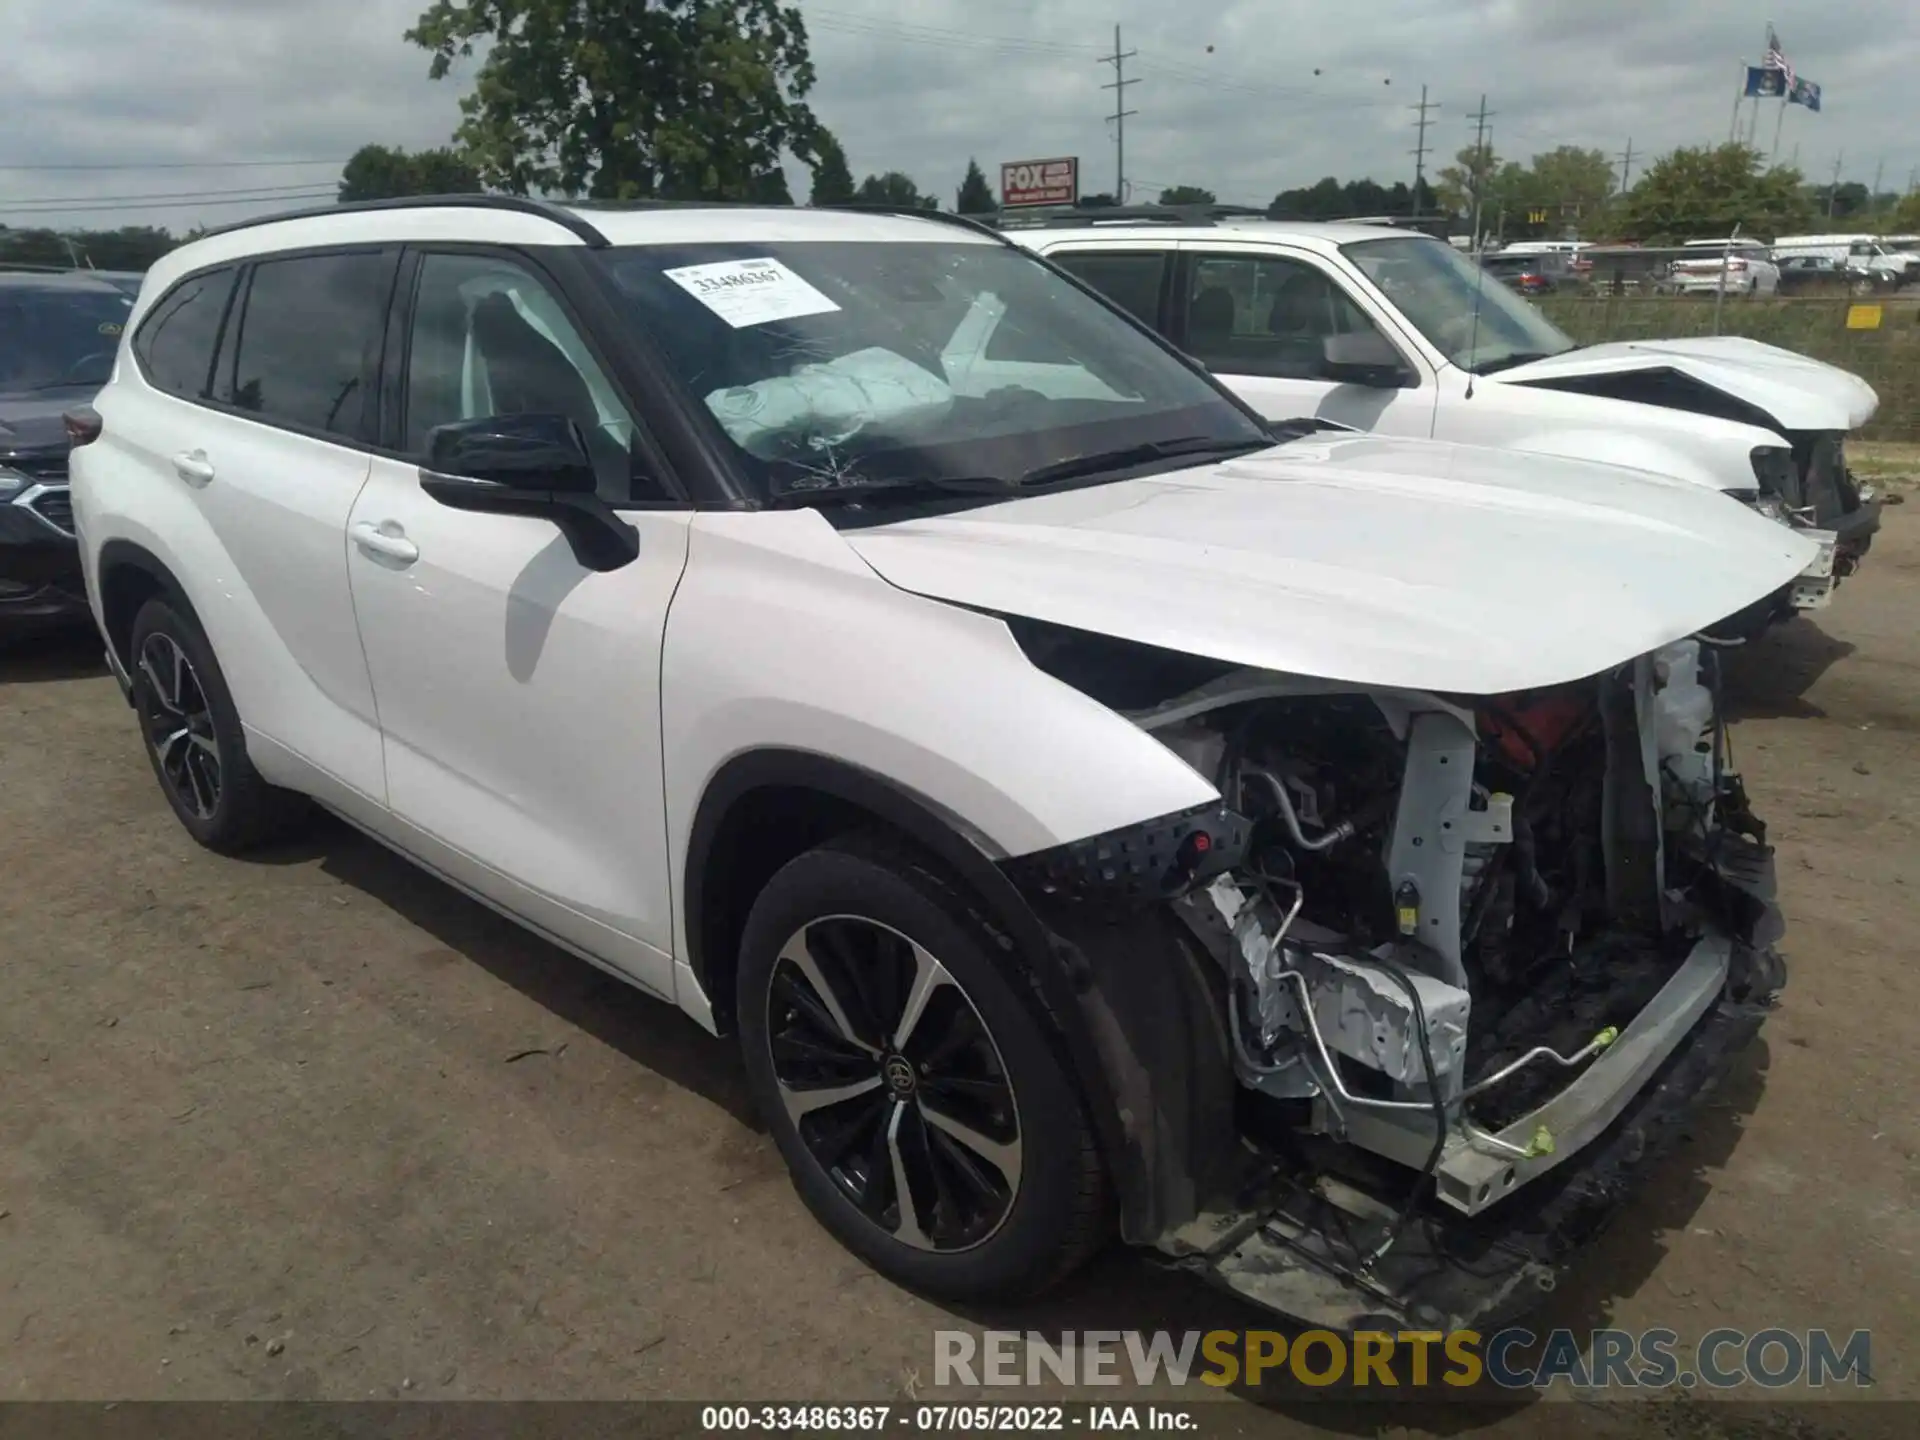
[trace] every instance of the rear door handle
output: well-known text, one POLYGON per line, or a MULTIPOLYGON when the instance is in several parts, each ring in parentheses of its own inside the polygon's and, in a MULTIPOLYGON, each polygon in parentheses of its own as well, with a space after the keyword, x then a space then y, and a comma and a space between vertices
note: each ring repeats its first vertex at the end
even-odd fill
POLYGON ((206 484, 214 478, 215 470, 203 449, 175 454, 171 462, 178 476, 189 483, 206 484))
POLYGON ((402 534, 389 533, 371 522, 363 521, 352 525, 350 530, 351 538, 365 552, 405 563, 411 563, 419 558, 419 548, 402 534))

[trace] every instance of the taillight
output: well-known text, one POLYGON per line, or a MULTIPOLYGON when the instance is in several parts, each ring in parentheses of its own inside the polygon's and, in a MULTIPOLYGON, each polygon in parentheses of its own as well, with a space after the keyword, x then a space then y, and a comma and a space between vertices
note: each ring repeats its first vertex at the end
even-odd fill
POLYGON ((1729 261, 1727 267, 1730 272, 1745 272, 1747 268, 1747 261, 1737 259, 1729 261))
POLYGON ((63 425, 71 446, 77 449, 100 438, 103 428, 102 418, 92 405, 82 405, 63 413, 63 425))

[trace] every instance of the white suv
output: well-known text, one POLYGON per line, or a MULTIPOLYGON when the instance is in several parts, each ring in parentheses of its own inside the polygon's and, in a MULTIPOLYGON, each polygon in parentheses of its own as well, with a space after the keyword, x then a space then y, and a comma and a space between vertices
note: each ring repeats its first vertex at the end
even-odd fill
POLYGON ((72 465, 87 590, 167 799, 196 840, 227 852, 265 840, 316 802, 528 927, 741 1042, 752 1087, 805 1200, 829 1230, 890 1276, 953 1297, 1032 1291, 1064 1273, 1112 1229, 1301 1319, 1465 1322, 1540 1290, 1640 1153, 1684 1120, 1781 984, 1764 835, 1725 764, 1710 651, 1689 636, 1796 574, 1807 543, 1698 487, 1598 466, 1364 436, 1276 433, 1165 344, 1050 265, 951 216, 690 207, 601 211, 476 198, 343 207, 216 231, 155 265, 72 465))
POLYGON ((1839 580, 1858 568, 1879 525, 1879 504, 1852 479, 1843 456, 1845 436, 1873 415, 1878 398, 1864 380, 1828 364, 1747 338, 1717 337, 1577 345, 1538 309, 1442 241, 1403 228, 1224 217, 1214 223, 1056 224, 1008 234, 1071 271, 1173 340, 1270 419, 1312 416, 1371 432, 1426 437, 1603 461, 1679 477, 1733 496, 1810 535, 1821 546, 1807 572, 1743 620, 1742 632, 1828 602, 1839 580))

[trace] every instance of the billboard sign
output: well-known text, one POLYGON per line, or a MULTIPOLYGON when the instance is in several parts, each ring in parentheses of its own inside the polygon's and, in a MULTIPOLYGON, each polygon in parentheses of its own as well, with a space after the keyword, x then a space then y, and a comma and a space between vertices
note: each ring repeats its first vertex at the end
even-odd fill
POLYGON ((1077 158, 1068 157, 1003 163, 1001 170, 1001 203, 1004 208, 1040 206, 1068 206, 1076 204, 1079 198, 1077 158))

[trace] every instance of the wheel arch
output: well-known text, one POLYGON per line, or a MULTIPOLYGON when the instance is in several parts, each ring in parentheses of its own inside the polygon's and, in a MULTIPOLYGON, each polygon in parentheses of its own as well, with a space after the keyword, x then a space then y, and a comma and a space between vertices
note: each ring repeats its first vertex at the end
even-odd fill
POLYGON ((767 747, 737 755, 720 767, 703 792, 689 831, 682 888, 685 961, 705 994, 718 1032, 735 1029, 737 946, 753 898, 782 864, 834 835, 858 828, 884 828, 907 839, 945 866, 979 907, 978 914, 1040 994, 1046 1019, 1082 1089, 1103 1159, 1117 1180, 1126 1173, 1132 1149, 1122 1130, 1117 1093, 1084 1018, 1070 956, 983 844, 937 806, 898 782, 842 760, 798 750, 767 747))
POLYGON ((107 541, 101 548, 96 563, 100 604, 100 625, 103 636, 122 673, 131 673, 132 663, 130 644, 134 620, 142 606, 151 598, 164 597, 204 630, 184 587, 163 560, 135 541, 118 538, 107 541))

